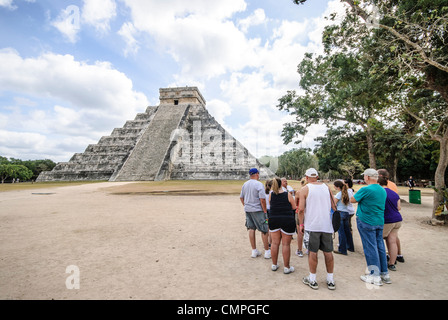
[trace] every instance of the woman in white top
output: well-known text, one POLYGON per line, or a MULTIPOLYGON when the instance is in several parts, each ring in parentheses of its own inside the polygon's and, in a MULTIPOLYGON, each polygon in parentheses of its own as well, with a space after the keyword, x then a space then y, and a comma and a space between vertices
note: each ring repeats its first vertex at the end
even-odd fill
POLYGON ((353 252, 354 252, 354 245, 352 233, 351 234, 349 223, 350 215, 350 211, 353 211, 353 207, 350 202, 350 198, 354 195, 348 192, 347 186, 342 181, 338 180, 333 183, 335 188, 338 193, 334 197, 337 204, 337 210, 341 212, 341 223, 340 227, 338 231, 339 243, 339 249, 334 251, 336 253, 347 255, 347 250, 353 252))

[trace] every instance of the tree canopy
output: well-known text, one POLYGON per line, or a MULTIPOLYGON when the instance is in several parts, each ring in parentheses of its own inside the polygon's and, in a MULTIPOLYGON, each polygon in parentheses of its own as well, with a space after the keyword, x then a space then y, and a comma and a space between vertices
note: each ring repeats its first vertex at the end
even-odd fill
MULTIPOLYGON (((300 85, 301 93, 289 92, 280 99, 279 108, 296 115, 296 122, 285 124, 283 135, 286 142, 305 134, 309 124, 321 121, 328 126, 340 121, 353 133, 361 131, 366 136, 370 167, 375 168, 378 162, 377 152, 381 152, 384 161, 396 161, 406 151, 406 147, 413 143, 431 140, 439 144, 437 165, 434 175, 435 185, 440 191, 445 185, 445 174, 448 162, 448 0, 340 0, 349 5, 341 22, 327 27, 322 35, 326 55, 315 57, 307 54, 298 69, 302 79, 300 85)), ((434 193, 434 209, 444 200, 440 193, 434 193)), ((293 2, 297 4, 305 4, 305 0, 293 2)))

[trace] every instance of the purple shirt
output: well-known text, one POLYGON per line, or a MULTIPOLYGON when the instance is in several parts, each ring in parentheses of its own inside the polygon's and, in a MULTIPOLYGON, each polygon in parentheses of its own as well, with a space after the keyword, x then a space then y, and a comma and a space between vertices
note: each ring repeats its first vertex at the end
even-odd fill
POLYGON ((398 194, 392 190, 388 188, 385 188, 387 195, 384 214, 385 224, 395 223, 401 221, 402 221, 402 217, 397 207, 397 203, 400 198, 398 194))

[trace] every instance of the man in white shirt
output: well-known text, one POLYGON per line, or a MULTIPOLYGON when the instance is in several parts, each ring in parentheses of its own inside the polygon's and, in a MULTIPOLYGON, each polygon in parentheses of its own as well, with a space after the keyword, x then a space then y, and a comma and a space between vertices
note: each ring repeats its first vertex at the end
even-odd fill
POLYGON ((269 249, 268 236, 267 214, 265 189, 263 185, 259 180, 259 172, 255 167, 249 170, 250 179, 243 184, 240 196, 240 200, 246 213, 246 227, 249 232, 249 238, 252 249, 252 259, 262 254, 256 249, 256 239, 255 232, 256 230, 260 231, 265 251, 264 257, 267 259, 271 259, 271 254, 269 249))
POLYGON ((287 180, 284 176, 282 179, 281 177, 281 182, 283 191, 290 192, 294 199, 295 196, 295 193, 293 188, 289 185, 288 184, 287 180))
POLYGON ((333 243, 332 234, 334 233, 330 212, 331 208, 336 209, 330 198, 330 191, 327 185, 318 181, 318 173, 316 169, 310 167, 305 174, 308 183, 301 189, 299 203, 299 220, 300 232, 304 233, 304 241, 308 246, 309 254, 308 258, 310 275, 302 279, 304 283, 314 289, 318 289, 318 285, 316 279, 316 273, 318 261, 318 249, 323 250, 327 272, 327 287, 331 290, 335 290, 335 285, 333 275, 334 266, 333 251, 333 243))

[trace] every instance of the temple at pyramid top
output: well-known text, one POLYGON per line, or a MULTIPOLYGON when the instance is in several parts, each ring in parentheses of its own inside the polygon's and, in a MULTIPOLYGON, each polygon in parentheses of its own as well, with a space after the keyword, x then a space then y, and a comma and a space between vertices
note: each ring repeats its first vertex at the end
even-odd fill
POLYGON ((173 105, 186 104, 201 104, 205 106, 206 102, 202 95, 199 91, 197 87, 179 87, 177 88, 163 88, 159 89, 160 96, 159 99, 161 104, 169 104, 173 105))
POLYGON ((179 87, 177 88, 160 88, 160 105, 147 107, 146 112, 137 114, 134 120, 127 121, 122 128, 115 128, 109 136, 104 136, 95 144, 89 145, 83 153, 77 153, 67 162, 58 163, 54 169, 40 174, 37 181, 67 181, 90 180, 130 181, 179 180, 202 180, 209 179, 224 180, 247 179, 249 169, 255 167, 259 169, 261 180, 274 176, 270 169, 261 164, 245 147, 234 138, 207 112, 205 99, 196 87, 179 87))

